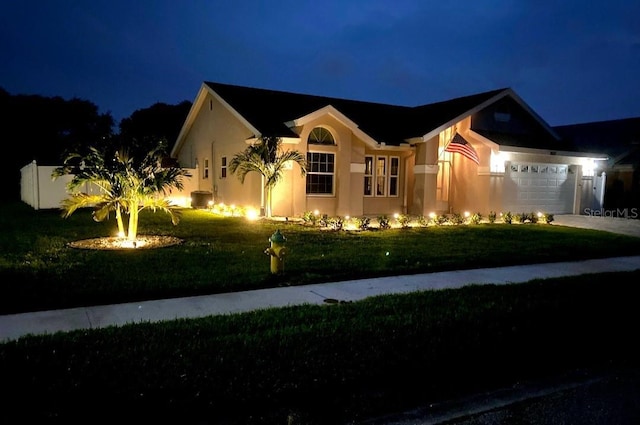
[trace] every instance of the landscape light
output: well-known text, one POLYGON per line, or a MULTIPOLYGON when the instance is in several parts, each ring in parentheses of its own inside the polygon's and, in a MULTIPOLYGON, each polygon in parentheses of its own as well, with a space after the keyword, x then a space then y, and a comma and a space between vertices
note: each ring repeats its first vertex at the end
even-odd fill
POLYGON ((246 211, 246 218, 251 221, 257 220, 258 216, 259 216, 258 211, 254 208, 247 208, 246 211))

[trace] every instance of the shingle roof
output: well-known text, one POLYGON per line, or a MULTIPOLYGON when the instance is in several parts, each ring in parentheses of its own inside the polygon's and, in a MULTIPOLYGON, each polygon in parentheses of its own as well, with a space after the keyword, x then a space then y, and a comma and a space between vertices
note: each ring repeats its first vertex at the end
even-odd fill
POLYGON ((565 140, 573 145, 575 150, 603 153, 615 158, 628 152, 636 150, 640 142, 640 117, 630 118, 585 123, 559 126, 553 128, 565 140))
POLYGON ((543 149, 553 151, 570 151, 575 150, 571 144, 564 140, 557 140, 549 134, 540 133, 532 134, 524 134, 504 133, 493 131, 475 129, 474 131, 502 146, 507 146, 521 148, 530 148, 534 147, 538 149, 543 149))
POLYGON ((421 136, 457 117, 499 94, 506 89, 500 89, 435 103, 412 107, 344 99, 238 86, 213 82, 204 83, 220 96, 233 108, 264 135, 271 135, 281 137, 291 137, 296 135, 284 124, 327 106, 331 105, 358 125, 360 129, 377 141, 392 145, 398 145, 407 139, 421 136))

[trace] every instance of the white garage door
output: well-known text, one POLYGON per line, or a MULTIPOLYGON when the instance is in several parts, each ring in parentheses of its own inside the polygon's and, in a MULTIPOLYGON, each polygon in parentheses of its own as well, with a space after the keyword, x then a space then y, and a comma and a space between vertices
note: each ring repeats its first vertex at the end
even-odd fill
POLYGON ((503 205, 505 210, 513 213, 530 212, 542 212, 558 214, 572 213, 574 200, 576 179, 575 166, 564 164, 514 163, 509 164, 505 178, 503 205))

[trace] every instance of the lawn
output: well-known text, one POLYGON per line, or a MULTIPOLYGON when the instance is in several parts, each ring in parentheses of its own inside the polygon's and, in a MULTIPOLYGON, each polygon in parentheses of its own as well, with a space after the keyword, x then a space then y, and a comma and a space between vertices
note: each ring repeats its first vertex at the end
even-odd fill
POLYGON ((64 220, 56 210, 34 210, 22 203, 6 203, 0 211, 0 221, 3 231, 0 237, 1 314, 204 294, 402 274, 425 273, 444 270, 632 255, 640 253, 640 238, 547 224, 514 224, 492 223, 382 229, 339 231, 303 224, 299 221, 248 221, 244 218, 219 216, 205 210, 184 209, 178 226, 172 225, 167 215, 159 213, 142 213, 139 234, 168 235, 180 238, 184 243, 166 248, 110 251, 85 250, 68 247, 69 242, 103 236, 114 236, 115 220, 99 223, 93 221, 89 211, 79 211, 64 220), (269 238, 278 229, 286 238, 287 253, 283 275, 271 275, 269 258, 264 252, 269 245, 269 238))
MULTIPOLYGON (((249 313, 32 336, 0 344, 0 371, 5 389, 3 417, 7 422, 72 423, 83 421, 244 425, 259 424, 355 424, 370 417, 516 384, 524 380, 579 371, 594 371, 638 366, 636 287, 640 271, 532 281, 526 284, 470 286, 458 289, 374 297, 351 303, 269 309, 249 313)), ((4 231, 1 240, 2 307, 5 312, 338 280, 357 277, 638 254, 640 246, 637 238, 546 224, 488 224, 357 231, 333 231, 291 222, 247 222, 241 218, 217 217, 206 211, 185 209, 181 223, 174 228, 162 214, 144 214, 140 233, 177 236, 184 241, 181 245, 153 250, 95 251, 69 248, 69 241, 112 235, 114 223, 94 223, 87 211, 63 220, 56 211, 35 211, 21 204, 6 204, 0 216, 4 231), (264 249, 276 228, 286 236, 289 250, 283 276, 272 276, 264 249)))

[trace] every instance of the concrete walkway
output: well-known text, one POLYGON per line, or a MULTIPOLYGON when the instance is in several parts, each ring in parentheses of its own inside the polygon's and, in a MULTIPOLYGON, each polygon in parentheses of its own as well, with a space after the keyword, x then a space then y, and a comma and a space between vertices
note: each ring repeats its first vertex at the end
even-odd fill
POLYGON ((260 309, 307 304, 319 305, 336 302, 357 301, 371 296, 460 287, 471 284, 498 284, 521 283, 540 278, 548 278, 605 272, 640 270, 640 256, 624 257, 518 266, 466 270, 376 278, 310 285, 256 290, 221 294, 77 308, 0 316, 0 343, 30 334, 44 334, 81 329, 101 328, 114 325, 119 326, 129 324, 237 313, 260 309))

